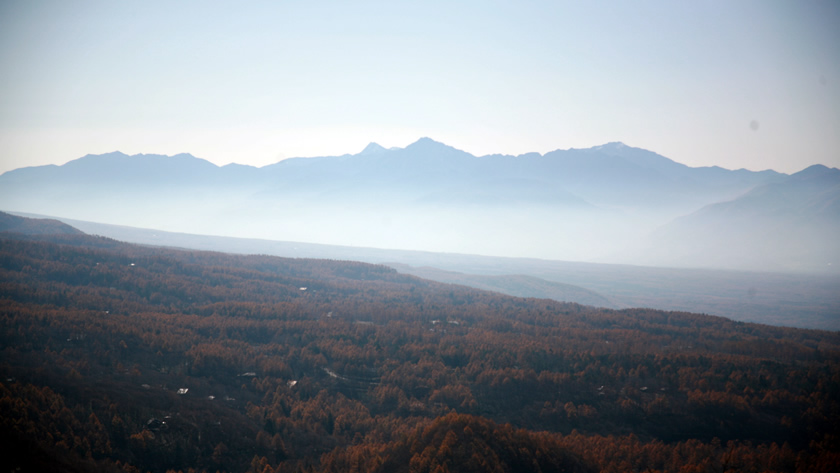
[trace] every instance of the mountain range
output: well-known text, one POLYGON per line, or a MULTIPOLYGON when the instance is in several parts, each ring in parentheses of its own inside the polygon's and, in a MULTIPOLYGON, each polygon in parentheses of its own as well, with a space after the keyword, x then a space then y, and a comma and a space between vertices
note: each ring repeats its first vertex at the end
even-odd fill
POLYGON ((235 164, 218 166, 188 154, 129 156, 119 152, 81 157, 66 164, 23 168, 0 174, 0 209, 189 233, 354 246, 654 265, 788 271, 837 271, 840 234, 840 170, 815 165, 791 176, 773 171, 728 170, 718 167, 691 168, 653 152, 614 142, 587 149, 558 150, 543 154, 476 156, 424 137, 405 148, 387 149, 373 143, 357 154, 310 158, 291 158, 260 168, 235 164))
POLYGON ((646 245, 637 251, 653 264, 666 264, 670 261, 678 260, 690 266, 739 267, 762 267, 779 270, 791 269, 802 270, 821 268, 828 271, 837 271, 834 267, 840 259, 840 171, 816 164, 781 181, 758 186, 734 200, 711 204, 689 215, 676 219, 653 232, 646 245))

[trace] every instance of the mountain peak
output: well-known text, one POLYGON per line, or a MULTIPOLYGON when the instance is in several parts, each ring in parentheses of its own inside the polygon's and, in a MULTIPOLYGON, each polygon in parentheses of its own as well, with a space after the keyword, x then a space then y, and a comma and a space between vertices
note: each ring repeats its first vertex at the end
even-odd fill
POLYGON ((814 164, 798 172, 791 175, 791 178, 799 181, 817 179, 824 179, 836 182, 840 177, 840 169, 834 168, 830 168, 821 164, 814 164))
POLYGON ((376 154, 387 151, 384 147, 374 142, 370 142, 359 154, 364 155, 376 154))
POLYGON ((436 153, 457 151, 455 148, 427 137, 423 137, 405 148, 407 151, 427 153, 436 153))
POLYGON ((794 175, 804 176, 811 175, 818 175, 833 171, 832 169, 824 165, 820 164, 814 164, 798 172, 793 174, 794 175))
POLYGON ((201 159, 196 157, 190 153, 179 153, 177 154, 172 156, 172 158, 180 158, 197 159, 201 159))
POLYGON ((422 137, 407 147, 423 147, 438 146, 449 147, 443 143, 438 142, 428 137, 422 137))
POLYGON ((598 146, 592 148, 592 150, 605 151, 616 151, 631 148, 622 142, 618 141, 616 142, 611 142, 598 146))
POLYGON ((85 155, 69 162, 76 161, 85 159, 106 158, 126 158, 130 155, 117 150, 115 151, 99 154, 92 154, 90 153, 85 155))

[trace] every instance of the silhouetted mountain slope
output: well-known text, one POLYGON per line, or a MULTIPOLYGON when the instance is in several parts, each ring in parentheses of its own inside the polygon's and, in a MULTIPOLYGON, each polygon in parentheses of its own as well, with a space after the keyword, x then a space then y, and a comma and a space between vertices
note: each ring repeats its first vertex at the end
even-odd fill
POLYGON ((731 201, 713 204, 685 217, 677 219, 654 233, 649 244, 638 251, 637 257, 656 264, 679 261, 681 266, 719 267, 801 271, 814 270, 837 272, 840 267, 840 197, 840 170, 818 165, 814 165, 781 181, 762 185, 731 201))
POLYGON ((71 226, 54 219, 39 219, 22 217, 9 214, 4 212, 0 212, 0 232, 10 232, 30 235, 37 234, 82 234, 83 232, 71 226))
POLYGON ((773 171, 754 172, 743 170, 731 171, 720 168, 691 168, 652 152, 618 143, 611 143, 587 149, 556 150, 541 157, 543 172, 563 176, 561 180, 566 188, 597 205, 639 210, 648 208, 675 211, 679 212, 687 208, 732 197, 756 185, 784 177, 773 171))
MULTIPOLYGON (((4 174, 9 182, 26 182, 32 185, 41 186, 47 185, 83 189, 88 186, 109 187, 116 186, 123 187, 156 188, 172 185, 189 185, 194 182, 209 181, 220 168, 204 160, 196 158, 188 154, 179 154, 174 156, 152 155, 140 155, 128 156, 118 151, 101 155, 88 155, 59 166, 43 166, 18 169, 4 174)), ((93 191, 96 187, 87 190, 93 191)))

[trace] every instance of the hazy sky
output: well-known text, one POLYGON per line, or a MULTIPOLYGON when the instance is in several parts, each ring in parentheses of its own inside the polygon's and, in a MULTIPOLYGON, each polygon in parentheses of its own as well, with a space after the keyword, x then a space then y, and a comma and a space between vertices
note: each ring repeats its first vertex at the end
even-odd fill
POLYGON ((65 162, 89 153, 190 153, 218 164, 236 162, 261 166, 288 157, 357 153, 369 142, 402 147, 425 135, 477 155, 588 147, 615 141, 652 150, 686 164, 794 172, 816 162, 840 168, 840 1, 778 1, 493 2, 320 2, 5 1, 0 2, 0 172, 23 166, 65 162))

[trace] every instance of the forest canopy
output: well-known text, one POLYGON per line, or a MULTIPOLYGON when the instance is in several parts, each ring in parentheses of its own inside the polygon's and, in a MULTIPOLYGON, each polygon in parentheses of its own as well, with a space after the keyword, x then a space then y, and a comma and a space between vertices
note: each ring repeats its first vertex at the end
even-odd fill
POLYGON ((414 278, 385 267, 354 262, 236 255, 138 246, 86 235, 23 235, 4 232, 0 240, 0 431, 12 455, 2 461, 10 468, 34 468, 58 471, 246 471, 257 472, 418 471, 834 471, 840 459, 840 333, 764 326, 704 315, 640 309, 612 310, 546 300, 518 298, 414 278))

